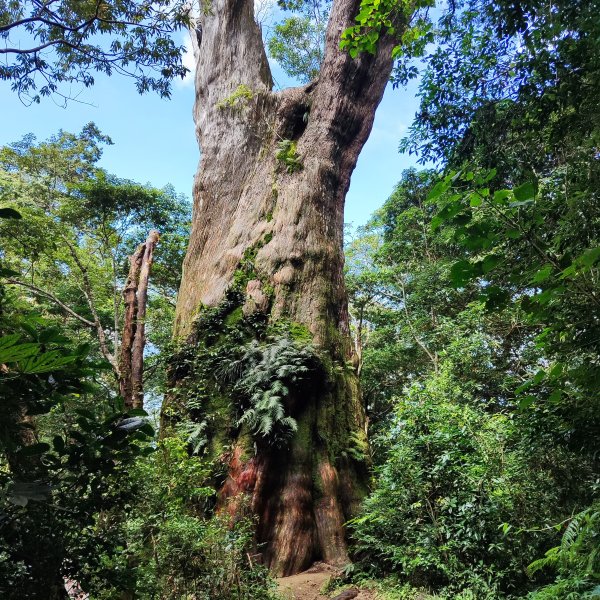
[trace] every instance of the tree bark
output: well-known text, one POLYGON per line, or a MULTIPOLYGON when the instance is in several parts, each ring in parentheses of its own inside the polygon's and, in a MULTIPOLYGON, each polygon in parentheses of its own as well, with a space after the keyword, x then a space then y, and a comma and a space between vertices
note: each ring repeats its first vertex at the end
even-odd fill
MULTIPOLYGON (((343 205, 357 158, 371 130, 375 112, 391 72, 393 39, 382 37, 377 55, 363 55, 354 60, 339 48, 341 32, 353 24, 361 0, 334 0, 327 32, 324 59, 319 78, 305 86, 274 93, 260 30, 254 20, 252 0, 213 0, 211 14, 202 17, 203 34, 197 57, 195 121, 202 158, 195 178, 192 229, 176 311, 175 337, 192 345, 199 343, 193 324, 202 307, 216 306, 222 301, 249 250, 253 250, 253 267, 259 276, 248 284, 244 309, 264 310, 270 323, 293 322, 306 327, 325 362, 334 365, 325 381, 289 404, 299 427, 286 450, 259 443, 253 447, 242 432, 226 431, 233 449, 228 453, 229 475, 220 490, 220 504, 234 514, 241 510, 240 496, 245 496, 258 520, 256 537, 268 566, 279 576, 298 572, 317 560, 340 564, 348 562, 344 528, 367 489, 367 453, 362 457, 348 450, 355 439, 364 439, 364 416, 356 373, 348 364, 352 354, 343 271, 343 205), (285 139, 296 144, 297 166, 290 169, 276 158, 278 143, 285 139), (252 90, 238 102, 239 89, 252 90)), ((163 407, 163 428, 168 428, 170 415, 178 410, 174 398, 167 398, 163 407)), ((178 385, 177 373, 172 374, 172 384, 178 385)))
POLYGON ((132 398, 133 408, 143 408, 143 371, 144 359, 143 355, 145 346, 145 323, 148 294, 148 284, 151 266, 153 262, 153 253, 159 239, 159 232, 152 229, 146 241, 139 277, 137 293, 137 309, 135 335, 133 342, 132 353, 132 372, 131 376, 132 384, 132 398))
POLYGON ((120 377, 119 382, 120 394, 127 408, 133 407, 132 371, 132 349, 135 336, 137 305, 137 290, 141 265, 145 248, 145 244, 140 244, 134 253, 129 257, 130 267, 127 280, 123 291, 124 307, 124 319, 121 339, 120 356, 120 377))
POLYGON ((143 408, 143 355, 145 344, 145 320, 148 291, 148 284, 151 266, 153 261, 153 253, 159 238, 159 233, 155 230, 151 230, 145 243, 139 245, 135 252, 130 257, 130 268, 127 281, 123 291, 125 309, 123 330, 121 343, 119 387, 126 409, 143 408))

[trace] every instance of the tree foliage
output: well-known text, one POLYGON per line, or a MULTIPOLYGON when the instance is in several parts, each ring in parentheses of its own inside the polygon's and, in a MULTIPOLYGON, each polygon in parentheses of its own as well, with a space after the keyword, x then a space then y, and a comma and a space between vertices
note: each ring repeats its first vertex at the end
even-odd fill
MULTIPOLYGON (((592 5, 494 2, 456 2, 429 23, 426 38, 436 44, 412 48, 421 59, 420 109, 402 147, 438 164, 437 170, 406 172, 392 197, 349 248, 349 278, 355 326, 363 325, 362 372, 379 466, 378 483, 354 527, 362 566, 453 597, 521 597, 529 592, 535 598, 592 598, 598 587, 595 559, 598 461, 598 333, 594 307, 598 301, 598 162, 597 158, 598 108, 593 92, 597 78, 597 23, 592 5), (544 585, 554 574, 556 582, 544 585)), ((347 46, 368 52, 366 30, 347 31, 347 46)), ((396 83, 404 81, 410 66, 411 50, 399 55, 396 83)), ((370 17, 384 19, 386 9, 371 8, 370 17)))
POLYGON ((172 34, 187 23, 189 6, 180 2, 119 0, 113 3, 101 0, 52 0, 48 1, 0 1, 0 33, 3 43, 0 53, 6 60, 0 67, 0 79, 10 82, 13 91, 32 102, 39 102, 42 97, 54 94, 64 95, 62 91, 72 84, 80 84, 89 88, 94 82, 94 73, 119 74, 134 78, 138 92, 156 91, 162 96, 169 97, 171 81, 176 77, 184 77, 187 71, 182 62, 183 47, 176 44, 172 34))
MULTIPOLYGON (((0 149, 0 202, 18 210, 24 218, 19 220, 4 220, 0 225, 0 235, 3 241, 3 267, 7 269, 6 292, 12 300, 11 309, 16 317, 20 311, 29 312, 33 303, 43 315, 92 345, 94 351, 110 362, 116 376, 123 315, 122 291, 128 271, 127 258, 152 228, 162 233, 161 246, 153 270, 148 329, 150 341, 157 350, 170 339, 169 322, 173 309, 173 298, 179 284, 179 272, 187 235, 188 204, 169 187, 160 190, 115 177, 96 166, 104 144, 112 142, 90 123, 78 134, 62 132, 45 142, 37 143, 31 135, 17 143, 0 149)), ((160 363, 151 357, 148 364, 150 376, 160 363)))
POLYGON ((278 5, 285 11, 293 12, 274 26, 273 32, 268 36, 267 46, 270 57, 277 61, 288 75, 304 83, 308 83, 318 76, 323 57, 325 33, 331 2, 319 0, 279 0, 278 5))

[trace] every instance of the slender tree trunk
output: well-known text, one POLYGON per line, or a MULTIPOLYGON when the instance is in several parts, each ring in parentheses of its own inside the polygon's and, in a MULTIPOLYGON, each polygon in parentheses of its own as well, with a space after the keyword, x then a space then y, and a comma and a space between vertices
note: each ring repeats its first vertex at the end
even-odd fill
MULTIPOLYGON (((286 449, 249 442, 247 433, 224 425, 218 436, 229 438, 232 450, 220 456, 229 463, 229 475, 220 490, 220 503, 234 514, 242 509, 241 497, 247 498, 258 519, 256 538, 273 573, 285 575, 300 571, 317 559, 339 564, 348 561, 343 523, 353 514, 366 490, 368 476, 364 416, 356 373, 348 362, 352 354, 343 271, 343 209, 352 171, 372 127, 374 115, 390 75, 392 39, 382 38, 377 55, 363 55, 355 60, 339 49, 340 33, 353 23, 361 0, 334 0, 327 32, 325 54, 319 79, 305 86, 273 93, 269 68, 251 0, 213 0, 211 14, 203 17, 203 34, 197 62, 195 120, 202 158, 195 180, 192 229, 177 306, 175 336, 193 346, 203 341, 194 328, 195 317, 203 307, 218 306, 244 263, 251 259, 257 276, 247 284, 243 312, 263 311, 269 323, 290 322, 306 327, 328 368, 328 379, 289 401, 287 405, 299 428, 286 449), (276 158, 278 145, 283 139, 296 144, 296 167, 276 158), (237 102, 235 92, 252 90, 237 102)), ((167 398, 163 410, 164 432, 179 408, 174 396, 167 398)), ((172 385, 182 385, 176 370, 171 373, 172 385)))
POLYGON ((137 305, 137 290, 141 265, 145 248, 145 244, 140 244, 134 253, 129 257, 130 267, 126 284, 123 290, 124 306, 124 321, 121 339, 120 356, 120 378, 119 382, 120 392, 125 404, 128 408, 133 406, 132 371, 131 359, 133 343, 135 336, 137 305))
POLYGON ((158 231, 151 230, 145 243, 141 244, 130 258, 130 268, 127 281, 123 292, 125 308, 123 331, 121 343, 119 388, 126 408, 143 408, 143 355, 145 344, 145 321, 148 290, 148 284, 154 249, 159 239, 158 231))
MULTIPOLYGON (((36 600, 51 600, 67 598, 61 572, 63 555, 61 546, 50 549, 53 541, 47 536, 35 536, 27 535, 27 528, 40 519, 40 513, 47 519, 52 519, 46 502, 30 501, 27 507, 17 521, 10 517, 0 521, 0 535, 7 539, 22 537, 22 543, 17 543, 13 549, 10 560, 23 560, 30 570, 27 580, 22 580, 23 589, 10 590, 13 594, 11 598, 21 597, 36 600)), ((27 402, 21 398, 14 406, 7 406, 3 418, 4 435, 0 447, 6 458, 13 484, 25 484, 42 485, 47 477, 47 468, 39 455, 23 456, 19 450, 38 443, 35 418, 28 414, 27 402)), ((6 365, 0 365, 0 375, 7 372, 6 365)), ((0 581, 0 596, 4 587, 0 581)))
POLYGON ((132 400, 134 408, 143 408, 143 371, 144 359, 143 355, 145 346, 145 327, 146 311, 148 295, 148 284, 151 266, 153 262, 153 253, 159 239, 159 232, 153 229, 146 240, 142 263, 140 270, 137 294, 137 309, 135 335, 131 354, 132 358, 131 381, 132 379, 132 400))

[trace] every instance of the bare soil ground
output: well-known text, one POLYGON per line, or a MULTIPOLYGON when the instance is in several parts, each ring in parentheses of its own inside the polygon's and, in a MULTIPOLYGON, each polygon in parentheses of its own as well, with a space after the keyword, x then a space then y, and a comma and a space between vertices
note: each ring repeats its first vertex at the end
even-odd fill
MULTIPOLYGON (((337 597, 337 594, 327 595, 322 594, 321 590, 324 585, 336 572, 334 568, 323 563, 317 563, 306 571, 293 576, 283 577, 278 579, 279 589, 279 593, 284 600, 331 600, 337 597)), ((354 600, 376 600, 376 595, 373 591, 361 590, 354 600)))

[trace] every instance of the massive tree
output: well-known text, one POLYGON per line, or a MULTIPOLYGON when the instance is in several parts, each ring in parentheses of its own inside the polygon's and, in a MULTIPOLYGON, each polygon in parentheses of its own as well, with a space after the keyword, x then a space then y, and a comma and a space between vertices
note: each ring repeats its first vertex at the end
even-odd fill
MULTIPOLYGON (((353 367, 343 269, 342 237, 344 200, 357 159, 373 125, 374 114, 392 70, 393 23, 382 31, 376 51, 353 58, 339 47, 343 31, 354 25, 360 0, 336 0, 332 3, 319 77, 305 85, 275 92, 252 0, 216 0, 200 19, 197 52, 195 123, 202 156, 195 180, 193 222, 176 312, 175 335, 184 345, 171 367, 172 391, 163 408, 164 433, 193 403, 208 432, 207 448, 228 467, 220 483, 219 504, 236 516, 247 506, 258 518, 256 540, 270 569, 281 575, 299 571, 318 559, 341 564, 348 560, 343 525, 356 508, 366 487, 368 460, 363 411, 356 373, 353 367), (229 372, 246 360, 246 375, 229 386, 223 361, 210 362, 217 355, 225 358, 224 341, 235 329, 249 348, 229 372), (304 364, 310 348, 319 367, 304 364), (207 360, 212 368, 201 367, 198 356, 207 360), (267 375, 258 384, 257 368, 267 375), (288 435, 274 436, 277 427, 288 435), (281 364, 287 355, 292 366, 281 364)), ((399 16, 396 31, 403 25, 399 16)))

